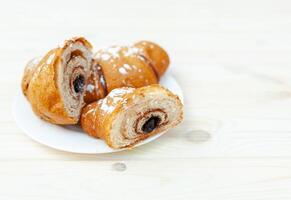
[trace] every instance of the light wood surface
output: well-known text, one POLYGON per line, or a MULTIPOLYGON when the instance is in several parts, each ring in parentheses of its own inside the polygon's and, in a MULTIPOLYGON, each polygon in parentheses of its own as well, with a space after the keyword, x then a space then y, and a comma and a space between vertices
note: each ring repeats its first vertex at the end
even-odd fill
POLYGON ((46 1, 30 0, 22 1, 11 0, 1 1, 0 12, 0 58, 2 71, 0 81, 0 200, 63 199, 161 199, 269 200, 284 200, 291 199, 291 2, 287 0, 251 0, 237 1, 229 0, 147 1, 126 0, 118 1, 105 0, 101 1, 66 1, 54 0, 46 1), (155 41, 168 50, 171 58, 171 70, 181 85, 185 95, 185 108, 186 114, 184 123, 153 142, 134 150, 106 155, 80 155, 54 150, 32 141, 16 126, 11 113, 11 106, 14 96, 20 85, 20 79, 24 65, 32 57, 41 55, 64 39, 76 35, 83 35, 98 48, 122 42, 124 44, 143 39, 155 41))

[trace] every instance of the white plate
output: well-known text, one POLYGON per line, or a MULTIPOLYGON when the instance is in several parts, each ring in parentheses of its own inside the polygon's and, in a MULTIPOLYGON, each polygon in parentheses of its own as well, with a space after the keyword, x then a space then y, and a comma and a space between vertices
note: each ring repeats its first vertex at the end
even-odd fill
MULTIPOLYGON (((64 151, 78 153, 94 154, 115 152, 125 150, 123 149, 115 150, 107 146, 103 140, 93 138, 84 133, 80 127, 76 126, 60 126, 48 123, 42 120, 36 116, 33 112, 29 103, 24 96, 21 91, 18 91, 17 95, 13 104, 13 111, 14 117, 18 126, 31 138, 36 141, 52 148, 64 151)), ((179 96, 183 102, 183 95, 182 91, 180 87, 174 78, 169 74, 165 74, 159 83, 179 96)), ((156 139, 162 135, 162 132, 149 138, 135 145, 135 147, 148 143, 156 139)))

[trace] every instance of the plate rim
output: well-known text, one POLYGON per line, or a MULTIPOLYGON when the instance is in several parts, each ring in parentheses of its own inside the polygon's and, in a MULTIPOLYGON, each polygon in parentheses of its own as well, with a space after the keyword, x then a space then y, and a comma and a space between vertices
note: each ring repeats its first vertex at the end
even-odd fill
MULTIPOLYGON (((61 148, 61 147, 35 137, 35 134, 27 133, 30 131, 26 130, 26 127, 23 127, 23 123, 20 121, 20 117, 18 115, 17 103, 20 97, 20 95, 25 98, 20 88, 19 88, 13 100, 12 107, 12 113, 14 120, 16 124, 26 136, 33 140, 33 141, 45 146, 59 151, 72 153, 81 154, 86 154, 90 155, 97 154, 106 154, 124 151, 133 149, 151 142, 162 136, 166 131, 159 133, 140 142, 129 148, 115 149, 111 148, 107 146, 110 150, 111 151, 97 152, 99 151, 92 152, 94 151, 90 152, 85 150, 84 151, 71 149, 61 148)), ((177 91, 172 92, 178 96, 183 104, 184 104, 184 96, 183 91, 178 82, 172 74, 172 73, 167 72, 162 78, 161 80, 166 78, 170 79, 170 82, 175 85, 177 91)), ((93 138, 92 139, 100 140, 102 139, 93 138)), ((105 145, 107 145, 104 140, 105 145)), ((45 122, 43 123, 47 123, 49 122, 45 122)), ((161 85, 164 87, 166 86, 161 85)))

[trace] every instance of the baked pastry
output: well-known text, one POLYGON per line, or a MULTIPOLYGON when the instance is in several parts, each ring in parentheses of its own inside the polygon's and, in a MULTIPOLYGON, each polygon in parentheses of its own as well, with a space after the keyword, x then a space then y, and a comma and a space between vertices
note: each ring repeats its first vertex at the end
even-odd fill
POLYGON ((36 58, 35 58, 29 61, 26 66, 23 74, 21 85, 23 94, 26 96, 27 94, 27 90, 29 86, 30 82, 31 79, 36 69, 36 67, 41 59, 40 57, 36 58))
POLYGON ((92 63, 92 46, 84 37, 76 37, 69 40, 66 40, 63 45, 49 51, 43 58, 29 62, 24 72, 22 83, 22 91, 29 101, 34 112, 40 117, 45 120, 55 124, 76 124, 79 119, 82 107, 84 106, 84 97, 86 81, 88 79, 89 73, 92 63))
POLYGON ((143 53, 142 53, 145 57, 151 61, 152 65, 154 68, 159 77, 160 77, 164 74, 167 69, 169 65, 169 57, 166 51, 158 45, 152 42, 146 41, 141 41, 134 44, 134 47, 136 47, 140 49, 142 49, 143 53))
POLYGON ((130 147, 139 142, 151 136, 169 129, 175 126, 181 122, 183 118, 183 107, 179 98, 168 90, 157 84, 136 89, 128 87, 125 87, 112 90, 105 98, 90 104, 83 108, 81 119, 81 125, 84 131, 91 136, 105 140, 109 146, 115 149, 130 147))
POLYGON ((91 70, 91 74, 88 83, 85 98, 86 103, 89 103, 105 97, 112 89, 123 87, 135 87, 135 88, 158 83, 160 78, 165 72, 169 64, 169 58, 165 50, 156 44, 146 41, 142 41, 130 46, 114 46, 106 49, 102 49, 97 52, 94 57, 95 60, 91 70))

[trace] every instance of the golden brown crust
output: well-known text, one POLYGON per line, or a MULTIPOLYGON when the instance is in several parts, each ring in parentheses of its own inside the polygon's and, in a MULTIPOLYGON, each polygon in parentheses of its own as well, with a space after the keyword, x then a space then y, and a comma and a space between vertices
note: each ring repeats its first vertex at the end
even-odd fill
POLYGON ((23 94, 26 96, 27 90, 29 86, 30 82, 31 79, 38 65, 40 59, 39 58, 35 58, 31 60, 27 63, 27 64, 23 73, 23 75, 21 85, 23 94))
MULTIPOLYGON (((156 44, 150 42, 142 41, 137 43, 132 46, 114 46, 107 49, 103 49, 97 52, 95 56, 96 61, 101 68, 106 84, 106 88, 109 92, 115 88, 126 87, 133 87, 137 88, 149 85, 158 83, 160 78, 165 72, 168 67, 169 63, 169 58, 165 50, 156 44)), ((100 97, 97 86, 93 91, 87 92, 86 95, 85 102, 88 103, 98 100, 100 97)), ((98 75, 93 75, 89 78, 89 82, 93 85, 94 80, 93 79, 97 80, 99 79, 98 75)), ((94 67, 93 69, 90 71, 94 71, 94 67)), ((99 92, 103 94, 103 91, 99 92)))
POLYGON ((27 89, 23 90, 32 106, 33 111, 41 118, 52 123, 59 124, 76 124, 79 119, 70 117, 65 108, 64 103, 61 97, 60 91, 58 87, 57 80, 58 72, 62 53, 67 46, 72 43, 78 41, 90 48, 92 48, 88 41, 81 37, 79 38, 75 38, 66 41, 63 45, 48 52, 40 61, 35 68, 32 74, 26 73, 25 72, 23 80, 28 80, 30 79, 26 77, 31 77, 28 85, 27 89))
POLYGON ((137 88, 148 85, 158 83, 158 78, 155 74, 152 68, 148 66, 148 64, 136 53, 129 53, 131 48, 132 47, 112 47, 112 49, 119 48, 115 56, 114 53, 110 59, 102 59, 103 55, 108 55, 106 49, 105 51, 101 50, 97 54, 101 55, 96 58, 99 64, 102 68, 103 73, 106 81, 108 92, 116 88, 124 87, 128 86, 137 88))
POLYGON ((61 98, 59 91, 57 87, 56 79, 57 73, 55 67, 60 61, 59 59, 61 50, 59 48, 50 51, 44 58, 40 61, 38 69, 34 74, 30 82, 29 87, 27 91, 27 97, 30 102, 34 112, 40 117, 52 123, 61 124, 73 124, 77 123, 77 120, 72 118, 68 116, 67 112, 65 111, 64 104, 61 98), (48 62, 49 59, 52 62, 48 62))
POLYGON ((144 50, 145 53, 144 54, 152 63, 152 64, 159 76, 160 77, 164 74, 168 67, 170 62, 169 57, 167 53, 163 48, 156 44, 152 42, 146 41, 141 41, 136 43, 133 45, 144 50))
MULTIPOLYGON (((97 102, 92 103, 83 108, 81 118, 81 125, 84 131, 91 136, 105 140, 108 145, 113 148, 117 148, 112 143, 110 135, 113 123, 119 113, 126 108, 130 106, 136 97, 140 96, 142 97, 147 94, 156 90, 160 93, 164 93, 167 97, 175 98, 179 103, 178 105, 180 110, 183 110, 183 106, 178 96, 174 95, 173 93, 157 84, 152 85, 136 89, 126 87, 114 90, 114 94, 109 94, 106 98, 102 99, 97 102), (104 109, 104 104, 106 106, 104 109), (115 91, 120 90, 117 92, 115 91)), ((133 142, 129 145, 121 147, 130 147, 139 142, 151 136, 164 131, 167 128, 162 127, 159 129, 155 130, 148 134, 142 134, 133 142)), ((183 120, 183 112, 181 112, 176 121, 172 123, 172 127, 178 124, 183 120)))
POLYGON ((90 103, 96 101, 97 99, 101 99, 105 97, 107 94, 107 88, 103 73, 102 69, 96 60, 93 60, 91 69, 89 77, 87 81, 86 92, 84 98, 84 100, 86 103, 90 103))
POLYGON ((99 112, 100 112, 99 109, 100 108, 97 104, 99 103, 96 101, 92 103, 87 105, 83 108, 80 122, 81 122, 82 127, 89 135, 97 138, 101 138, 101 132, 96 130, 98 128, 94 125, 97 123, 101 123, 101 118, 96 115, 100 115, 99 112), (100 122, 95 121, 99 118, 100 122))
POLYGON ((94 48, 93 47, 90 42, 83 37, 72 37, 72 38, 65 40, 63 44, 59 46, 60 49, 64 49, 68 46, 73 43, 78 42, 82 43, 82 44, 90 49, 94 48))
POLYGON ((113 95, 109 95, 105 97, 105 98, 87 105, 83 108, 81 118, 81 125, 85 132, 92 136, 97 138, 101 138, 107 141, 106 138, 109 138, 108 134, 110 129, 110 121, 112 121, 112 115, 115 115, 110 111, 112 111, 110 108, 106 109, 102 109, 102 103, 104 102, 117 112, 119 105, 120 107, 120 102, 127 96, 125 95, 134 91, 134 89, 132 88, 122 87, 124 88, 120 88, 120 92, 113 95))

